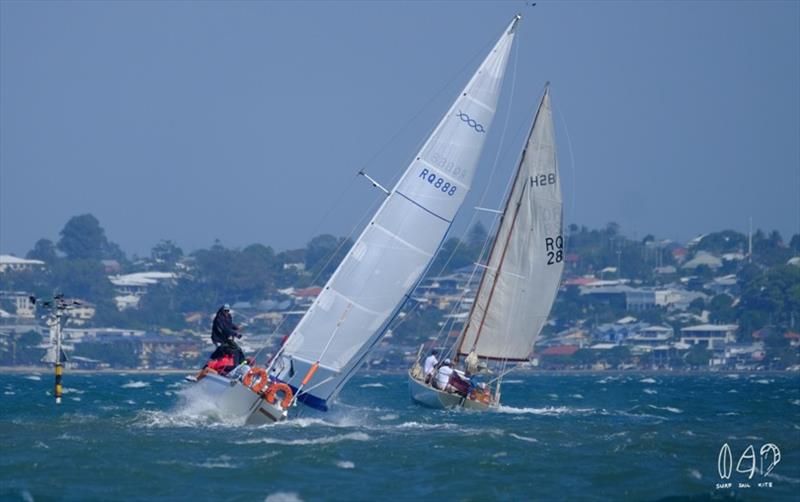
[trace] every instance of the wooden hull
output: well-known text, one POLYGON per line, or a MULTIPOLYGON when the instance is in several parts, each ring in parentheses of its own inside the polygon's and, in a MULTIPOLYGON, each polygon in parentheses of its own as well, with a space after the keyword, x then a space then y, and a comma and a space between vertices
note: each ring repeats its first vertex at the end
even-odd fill
POLYGON ((442 391, 413 378, 409 372, 408 378, 410 395, 412 400, 420 405, 435 409, 448 409, 461 408, 479 411, 491 411, 493 408, 490 404, 464 398, 459 395, 442 391))

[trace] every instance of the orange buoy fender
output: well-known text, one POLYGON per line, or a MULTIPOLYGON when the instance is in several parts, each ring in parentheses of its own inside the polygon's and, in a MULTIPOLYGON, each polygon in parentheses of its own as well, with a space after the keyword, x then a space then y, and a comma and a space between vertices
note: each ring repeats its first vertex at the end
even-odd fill
POLYGON ((293 392, 290 386, 284 383, 273 383, 268 389, 265 395, 267 402, 274 405, 276 398, 276 394, 279 392, 283 392, 284 396, 281 402, 281 407, 285 409, 288 408, 291 403, 293 395, 293 392))
POLYGON ((252 367, 242 380, 243 384, 257 394, 260 394, 262 390, 269 382, 266 370, 262 368, 252 367), (259 377, 258 381, 253 387, 253 380, 255 376, 259 377))

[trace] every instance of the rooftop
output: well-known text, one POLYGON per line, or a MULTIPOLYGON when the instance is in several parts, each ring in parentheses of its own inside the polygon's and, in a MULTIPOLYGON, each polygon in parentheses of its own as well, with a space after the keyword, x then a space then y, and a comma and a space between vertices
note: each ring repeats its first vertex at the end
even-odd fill
POLYGON ((682 332, 721 332, 734 331, 738 329, 738 325, 731 324, 729 325, 725 324, 723 325, 704 324, 700 325, 686 327, 681 329, 682 332))
POLYGON ((35 260, 19 258, 15 256, 11 255, 0 255, 0 265, 45 265, 45 262, 39 260, 35 260))

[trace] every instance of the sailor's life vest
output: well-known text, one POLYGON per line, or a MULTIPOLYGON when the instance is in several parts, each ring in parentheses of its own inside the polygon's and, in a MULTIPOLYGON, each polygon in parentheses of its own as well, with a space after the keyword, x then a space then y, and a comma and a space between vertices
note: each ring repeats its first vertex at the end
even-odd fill
POLYGON ((226 355, 218 359, 214 359, 208 362, 207 367, 214 370, 218 373, 223 375, 229 371, 234 368, 234 359, 232 355, 226 355))

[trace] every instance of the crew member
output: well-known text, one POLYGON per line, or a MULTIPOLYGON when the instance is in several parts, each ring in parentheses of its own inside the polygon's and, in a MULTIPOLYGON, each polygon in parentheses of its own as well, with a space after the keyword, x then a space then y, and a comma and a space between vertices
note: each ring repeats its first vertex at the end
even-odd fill
POLYGON ((435 368, 438 363, 438 352, 435 348, 429 356, 425 359, 423 367, 423 373, 426 383, 429 382, 435 368))
POLYGON ((217 312, 213 320, 211 337, 212 341, 217 348, 210 358, 213 360, 229 355, 233 357, 234 366, 238 366, 244 359, 244 354, 242 350, 235 341, 235 338, 241 338, 240 330, 240 326, 233 323, 229 304, 224 304, 217 312))

